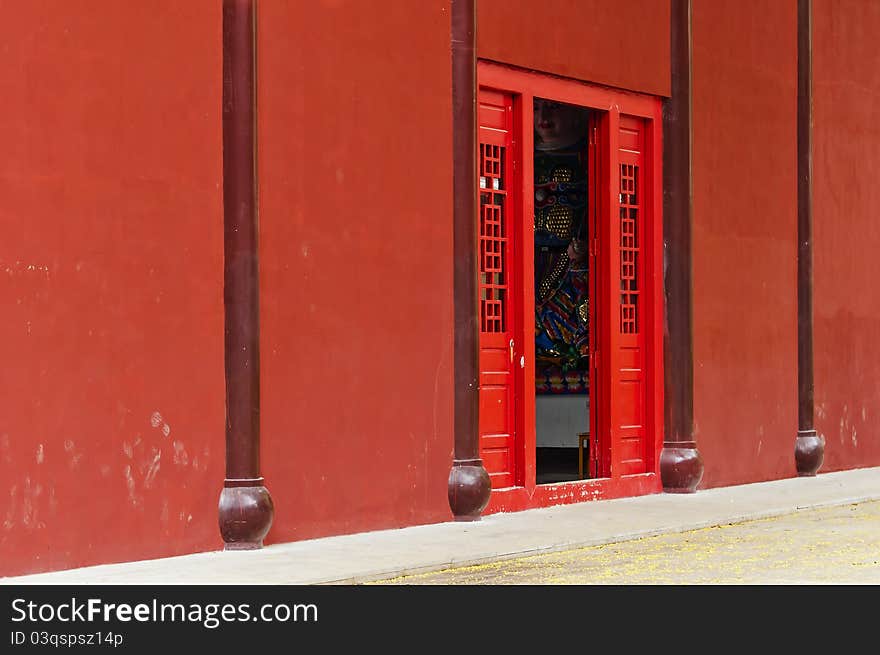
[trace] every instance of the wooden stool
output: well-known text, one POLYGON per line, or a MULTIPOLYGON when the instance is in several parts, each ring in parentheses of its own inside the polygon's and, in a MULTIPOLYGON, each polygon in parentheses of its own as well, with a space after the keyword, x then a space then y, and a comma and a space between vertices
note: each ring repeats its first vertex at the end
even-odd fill
POLYGON ((589 436, 589 431, 578 433, 578 479, 584 479, 584 447, 586 442, 586 447, 587 457, 589 457, 589 436))

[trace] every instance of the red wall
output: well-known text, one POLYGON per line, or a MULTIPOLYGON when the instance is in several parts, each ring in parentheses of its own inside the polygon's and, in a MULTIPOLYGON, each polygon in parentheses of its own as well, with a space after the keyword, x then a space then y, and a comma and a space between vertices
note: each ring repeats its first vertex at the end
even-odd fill
POLYGON ((478 0, 478 57, 591 82, 658 95, 668 95, 670 90, 669 45, 669 0, 542 0, 478 0))
POLYGON ((796 289, 797 205, 796 4, 769 0, 696 0, 693 5, 693 172, 694 194, 693 259, 694 410, 696 440, 705 465, 702 488, 795 476, 793 451, 797 427, 797 308, 796 289))
POLYGON ((453 447, 452 414, 453 317, 452 292, 452 185, 450 23, 447 3, 386 2, 378 13, 373 3, 330 1, 314 3, 261 0, 258 27, 261 313, 262 462, 277 513, 267 543, 451 519, 446 488, 453 447))
MULTIPOLYGON (((452 338, 451 107, 450 20, 448 3, 389 2, 379 13, 369 4, 346 2, 298 3, 264 0, 260 4, 258 32, 261 301, 262 468, 277 508, 268 543, 450 519, 446 481, 452 457, 452 338)), ((479 56, 633 89, 668 93, 668 3, 640 1, 613 8, 604 3, 551 2, 552 32, 534 34, 536 4, 480 2, 479 56), (575 21, 588 26, 593 39, 568 31, 575 21)))
POLYGON ((0 90, 5 101, 0 117, 0 309, 0 403, 0 576, 107 562, 158 557, 219 547, 217 505, 224 467, 224 427, 221 160, 221 4, 213 1, 32 0, 5 4, 1 31, 0 90))
POLYGON ((814 153, 813 157, 815 412, 815 428, 826 437, 825 459, 821 471, 880 465, 880 444, 876 427, 880 414, 880 354, 877 346, 880 333, 880 287, 878 280, 877 254, 880 249, 880 227, 876 214, 880 201, 880 122, 880 76, 880 52, 877 48, 877 36, 880 32, 880 4, 869 2, 814 0, 813 65, 814 83, 814 153))
MULTIPOLYGON (((224 471, 224 402, 222 274, 221 3, 213 1, 126 3, 109 0, 34 0, 7 9, 1 28, 0 88, 6 100, 0 123, 4 154, 0 164, 0 357, 0 546, 0 576, 220 548, 216 508, 224 471)), ((260 0, 258 33, 261 313, 262 463, 277 512, 267 543, 449 520, 446 483, 452 456, 452 189, 449 3, 386 2, 379 13, 372 4, 332 0, 310 3, 260 0)), ((694 292, 695 424, 708 487, 792 476, 797 417, 796 192, 796 5, 775 0, 694 0, 694 292)), ((877 415, 880 360, 871 347, 880 319, 869 256, 880 235, 872 219, 880 161, 874 90, 880 63, 871 38, 880 28, 880 9, 868 3, 815 0, 815 274, 816 426, 828 438, 824 471, 880 463, 880 441, 869 441, 871 420, 877 415)), ((656 95, 669 93, 668 1, 480 0, 480 57, 656 95)))

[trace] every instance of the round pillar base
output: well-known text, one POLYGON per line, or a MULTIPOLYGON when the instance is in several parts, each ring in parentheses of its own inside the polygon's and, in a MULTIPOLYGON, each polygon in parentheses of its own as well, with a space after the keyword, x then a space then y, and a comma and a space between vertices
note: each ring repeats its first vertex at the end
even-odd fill
POLYGON ((822 464, 824 459, 825 441, 824 436, 820 435, 814 430, 799 430, 797 434, 795 446, 795 459, 798 476, 805 477, 810 477, 815 476, 822 464))
POLYGON ((665 493, 694 493, 703 476, 703 463, 694 441, 685 442, 664 442, 660 457, 660 471, 662 487, 665 493))
POLYGON ((220 496, 219 507, 219 524, 220 532, 225 544, 224 550, 252 550, 262 548, 264 538, 271 526, 274 515, 274 506, 268 490, 263 484, 263 478, 239 480, 226 479, 220 496))
POLYGON ((488 503, 491 491, 491 480, 480 458, 465 460, 453 460, 453 464, 448 481, 448 497, 451 510, 456 521, 475 521, 480 520, 480 514, 488 503))

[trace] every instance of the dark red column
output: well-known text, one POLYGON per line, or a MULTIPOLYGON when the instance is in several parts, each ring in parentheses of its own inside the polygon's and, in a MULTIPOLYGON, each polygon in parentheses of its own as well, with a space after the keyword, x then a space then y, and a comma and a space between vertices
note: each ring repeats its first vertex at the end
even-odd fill
POLYGON ((255 160, 256 142, 255 115, 255 27, 254 0, 223 0, 223 121, 224 265, 226 408, 226 477, 219 501, 219 528, 227 550, 260 548, 273 520, 273 504, 260 473, 259 432, 259 392, 258 249, 255 160))
POLYGON ((477 242, 477 172, 476 149, 477 145, 476 14, 476 0, 451 0, 451 30, 453 130, 454 348, 454 458, 448 481, 448 498, 455 521, 478 520, 489 499, 491 488, 490 479, 479 456, 479 420, 478 303, 476 246, 477 242))
POLYGON ((663 490, 670 493, 693 493, 703 476, 703 463, 695 441, 693 427, 693 362, 692 265, 692 177, 691 154, 692 135, 691 92, 692 63, 691 29, 691 0, 671 0, 671 97, 664 102, 663 123, 664 253, 666 264, 664 285, 666 310, 665 315, 664 346, 665 437, 660 457, 660 471, 663 490))
POLYGON ((814 427, 813 325, 812 296, 813 283, 812 278, 812 29, 812 0, 798 0, 798 89, 797 93, 798 181, 798 395, 799 405, 798 428, 795 446, 795 459, 798 476, 814 476, 823 463, 825 443, 824 437, 818 435, 814 427))

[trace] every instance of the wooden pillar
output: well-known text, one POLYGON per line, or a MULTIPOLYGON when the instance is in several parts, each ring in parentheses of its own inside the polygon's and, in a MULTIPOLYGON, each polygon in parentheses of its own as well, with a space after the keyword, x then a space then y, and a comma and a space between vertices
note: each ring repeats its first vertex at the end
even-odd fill
POLYGON ((798 281, 798 428, 795 446, 795 459, 798 476, 814 476, 823 463, 825 443, 824 437, 819 436, 814 428, 813 324, 812 297, 813 286, 812 273, 812 28, 812 0, 798 0, 798 23, 797 151, 798 161, 798 281))
POLYGON ((692 281, 692 171, 691 156, 692 134, 692 86, 691 0, 672 0, 670 33, 671 59, 671 97, 663 103, 663 190, 665 279, 664 284, 666 308, 665 314, 664 349, 665 436, 660 458, 660 472, 663 491, 671 493, 693 493, 703 476, 703 463, 696 444, 693 427, 693 344, 692 281))
POLYGON ((256 146, 255 107, 255 17, 254 0, 223 0, 223 75, 222 114, 223 136, 225 359, 226 387, 226 476, 219 503, 219 528, 227 550, 259 549, 272 523, 274 510, 272 500, 260 474, 259 425, 259 359, 258 248, 255 159, 256 146))
POLYGON ((448 499, 455 520, 469 521, 478 520, 489 499, 491 482, 479 456, 479 396, 477 256, 477 157, 476 0, 451 0, 452 103, 453 155, 454 327, 454 457, 448 481, 448 499))

